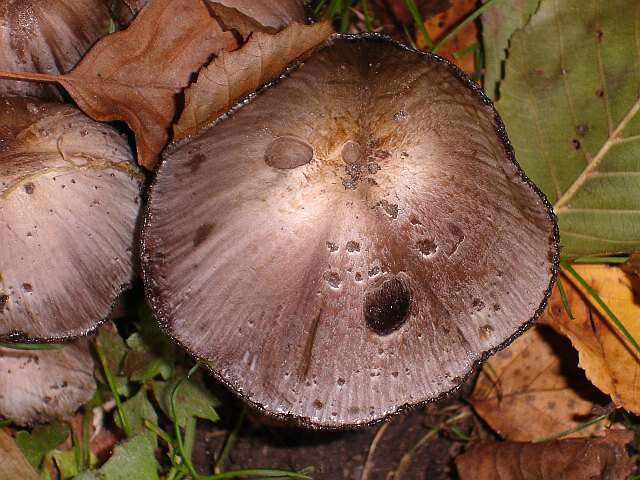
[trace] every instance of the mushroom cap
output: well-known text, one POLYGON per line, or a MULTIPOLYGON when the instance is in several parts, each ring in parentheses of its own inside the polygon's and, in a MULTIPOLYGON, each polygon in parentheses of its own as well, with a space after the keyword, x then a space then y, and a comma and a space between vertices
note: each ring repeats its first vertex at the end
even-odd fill
POLYGON ((169 149, 152 186, 143 233, 143 267, 148 294, 156 316, 168 334, 208 365, 216 377, 249 402, 267 413, 321 428, 338 428, 370 423, 417 403, 435 400, 456 388, 480 361, 508 343, 542 313, 558 268, 558 229, 550 204, 518 167, 502 123, 485 94, 457 68, 437 56, 418 52, 376 35, 337 36, 298 67, 237 106, 200 134, 169 149))
POLYGON ((18 97, 0 99, 0 273, 0 337, 5 341, 53 341, 82 335, 95 328, 107 316, 116 297, 132 277, 134 239, 140 207, 140 194, 143 177, 135 165, 126 139, 110 126, 93 121, 71 106, 18 97))
MULTIPOLYGON (((0 69, 18 72, 37 72, 49 74, 60 74, 70 72, 89 48, 100 38, 108 33, 111 17, 107 2, 103 0, 6 0, 0 3, 0 69)), ((28 95, 50 100, 62 99, 61 91, 55 84, 48 84, 7 80, 0 80, 0 95, 28 95)))
POLYGON ((90 350, 90 342, 86 339, 82 339, 59 350, 17 350, 0 347, 0 417, 10 419, 15 423, 23 426, 47 422, 73 413, 93 396, 96 387, 93 375, 94 362, 90 350))

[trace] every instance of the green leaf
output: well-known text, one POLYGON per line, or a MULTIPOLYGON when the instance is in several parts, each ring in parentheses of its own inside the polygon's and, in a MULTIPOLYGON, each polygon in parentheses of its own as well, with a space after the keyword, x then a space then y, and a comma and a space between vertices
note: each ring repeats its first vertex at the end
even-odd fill
MULTIPOLYGON (((180 427, 185 427, 187 419, 191 417, 195 417, 203 419, 207 419, 213 422, 219 421, 219 417, 215 409, 220 404, 216 397, 205 387, 199 375, 194 375, 183 383, 176 394, 176 412, 177 422, 180 427)), ((175 385, 182 379, 179 375, 167 382, 156 381, 152 383, 153 392, 156 398, 163 411, 167 416, 171 417, 170 400, 171 394, 175 385)))
POLYGON ((175 348, 172 342, 162 333, 145 304, 139 311, 140 322, 136 323, 137 332, 133 333, 127 340, 127 344, 131 349, 124 361, 124 373, 133 381, 145 383, 159 375, 166 380, 173 375, 175 360, 175 348))
POLYGON ((503 63, 507 55, 510 39, 515 31, 524 27, 538 7, 541 0, 500 0, 493 8, 487 10, 481 17, 482 25, 482 35, 485 58, 485 65, 484 88, 491 98, 496 98, 498 85, 502 77, 503 63))
MULTIPOLYGON (((146 388, 142 388, 139 392, 130 399, 126 401, 122 404, 132 432, 135 435, 139 434, 145 436, 154 449, 157 447, 157 435, 144 426, 144 420, 147 419, 157 426, 157 414, 148 398, 146 388)), ((116 414, 115 421, 119 428, 123 428, 119 418, 116 414)))
POLYGON ((639 6, 624 0, 604 2, 584 2, 577 0, 543 0, 527 26, 513 35, 498 107, 503 117, 520 163, 526 172, 547 195, 558 216, 564 256, 570 257, 635 251, 640 249, 640 121, 639 115, 640 65, 638 61, 638 30, 639 6))
POLYGON ((78 470, 77 456, 74 449, 68 450, 57 450, 51 453, 60 474, 61 480, 69 479, 76 476, 80 473, 78 470))
POLYGON ((18 447, 29 462, 35 469, 39 468, 46 454, 57 447, 68 438, 70 431, 68 425, 57 422, 49 424, 36 426, 31 433, 27 431, 19 431, 16 435, 15 441, 18 447))
MULTIPOLYGON (((122 370, 125 357, 129 349, 122 338, 115 329, 105 328, 100 328, 97 339, 100 343, 101 347, 114 378, 116 389, 120 395, 129 396, 130 392, 128 384, 128 378, 123 374, 122 370)), ((106 384, 106 380, 100 366, 97 366, 96 375, 101 382, 106 384)))
POLYGON ((158 479, 158 464, 154 454, 154 449, 146 437, 142 435, 138 435, 119 445, 114 450, 114 454, 102 467, 98 472, 98 477, 102 480, 129 480, 138 479, 151 480, 158 479))

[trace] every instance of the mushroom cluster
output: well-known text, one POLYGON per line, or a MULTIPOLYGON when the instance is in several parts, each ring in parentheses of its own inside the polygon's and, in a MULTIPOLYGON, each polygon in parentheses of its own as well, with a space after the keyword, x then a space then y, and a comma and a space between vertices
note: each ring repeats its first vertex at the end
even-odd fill
POLYGON ((373 422, 417 403, 436 400, 459 386, 477 363, 513 339, 541 314, 554 282, 558 264, 558 229, 549 202, 519 168, 499 116, 481 89, 454 66, 436 56, 418 52, 377 35, 337 36, 306 60, 232 109, 201 133, 168 149, 152 186, 143 231, 143 266, 148 297, 157 318, 168 334, 209 367, 213 375, 241 397, 266 413, 320 428, 340 428, 373 422))

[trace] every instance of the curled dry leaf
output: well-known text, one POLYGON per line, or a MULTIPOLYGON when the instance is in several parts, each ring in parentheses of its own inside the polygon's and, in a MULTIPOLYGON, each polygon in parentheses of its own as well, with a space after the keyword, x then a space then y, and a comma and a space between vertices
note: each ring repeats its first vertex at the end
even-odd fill
POLYGON ((0 429, 0 479, 40 480, 40 477, 24 456, 16 444, 13 438, 0 429))
POLYGON ((225 112, 240 99, 254 91, 260 86, 278 76, 287 65, 323 43, 333 33, 329 23, 324 22, 311 25, 294 23, 275 35, 259 32, 254 33, 247 43, 240 49, 233 52, 223 52, 209 65, 201 70, 198 76, 198 80, 185 91, 185 107, 179 121, 174 127, 175 138, 183 138, 195 133, 225 112))
POLYGON ((86 339, 82 339, 59 350, 23 350, 0 348, 0 417, 7 418, 19 425, 32 425, 36 423, 44 423, 73 413, 81 405, 91 399, 95 391, 95 383, 93 375, 93 361, 90 350, 90 342, 86 339))
MULTIPOLYGON (((584 377, 583 373, 577 366, 576 354, 569 342, 548 327, 540 326, 526 333, 508 348, 498 353, 484 366, 469 400, 478 414, 503 437, 515 441, 530 441, 558 433, 577 426, 590 416, 595 400, 599 399, 598 393, 584 377)), ((574 436, 587 436, 603 429, 600 423, 574 433, 574 436)))
POLYGON ((456 459, 456 464, 461 480, 528 480, 532 479, 543 480, 624 480, 634 471, 634 462, 629 456, 625 447, 634 439, 631 431, 609 431, 604 438, 590 439, 567 439, 535 444, 512 442, 485 442, 475 445, 456 459))
MULTIPOLYGON (((579 353, 579 365, 584 369, 589 380, 602 391, 610 395, 615 404, 636 414, 640 414, 640 358, 638 352, 632 347, 599 307, 594 306, 590 296, 563 277, 563 282, 574 318, 570 319, 563 306, 560 296, 557 291, 552 295, 545 319, 558 331, 568 337, 579 353)), ((604 265, 575 265, 575 269, 598 293, 635 339, 640 339, 640 304, 637 297, 640 292, 640 279, 636 276, 626 274, 621 268, 604 265)))
MULTIPOLYGON (((5 0, 0 3, 0 69, 18 72, 37 72, 49 74, 61 74, 70 71, 93 44, 109 31, 110 13, 105 0, 77 0, 55 1, 31 0, 5 0)), ((28 95, 50 100, 62 100, 61 92, 56 86, 40 83, 8 81, 0 81, 0 95, 14 94, 23 96, 28 95)))
POLYGON ((0 99, 0 280, 0 337, 3 341, 52 340, 77 336, 92 330, 107 316, 116 297, 132 276, 132 251, 140 205, 140 195, 143 177, 133 162, 132 154, 125 138, 108 125, 94 122, 72 106, 21 98, 0 99))

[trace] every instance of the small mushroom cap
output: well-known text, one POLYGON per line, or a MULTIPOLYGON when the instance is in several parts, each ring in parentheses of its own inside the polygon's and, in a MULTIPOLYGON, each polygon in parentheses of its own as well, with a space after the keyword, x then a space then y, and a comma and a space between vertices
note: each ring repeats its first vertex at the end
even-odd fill
POLYGON ((108 125, 94 122, 72 106, 43 103, 33 99, 9 98, 0 100, 0 270, 0 339, 22 341, 33 340, 48 341, 78 336, 92 330, 107 316, 116 297, 132 276, 132 252, 140 204, 140 193, 143 177, 135 165, 126 139, 108 125))
POLYGON ((169 150, 152 187, 143 236, 145 278, 154 311, 164 328, 192 353, 207 363, 214 375, 247 400, 272 415, 290 416, 302 423, 325 429, 371 423, 413 404, 437 399, 458 386, 475 364, 510 341, 541 313, 556 275, 558 247, 557 225, 549 203, 518 167, 498 115, 477 85, 444 59, 410 50, 380 36, 339 36, 297 68, 227 114, 211 128, 169 150))
POLYGON ((0 417, 10 419, 15 423, 23 426, 47 422, 73 413, 93 396, 96 387, 93 375, 94 364, 88 340, 82 339, 59 350, 20 350, 0 348, 0 417))
MULTIPOLYGON (((108 33, 111 17, 107 2, 103 0, 4 0, 0 5, 0 69, 19 72, 37 72, 49 74, 67 73, 76 65, 88 49, 100 38, 108 33)), ((61 91, 55 84, 41 84, 33 82, 19 82, 8 80, 0 80, 0 95, 28 95, 50 100, 62 99, 61 91)))

